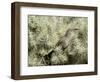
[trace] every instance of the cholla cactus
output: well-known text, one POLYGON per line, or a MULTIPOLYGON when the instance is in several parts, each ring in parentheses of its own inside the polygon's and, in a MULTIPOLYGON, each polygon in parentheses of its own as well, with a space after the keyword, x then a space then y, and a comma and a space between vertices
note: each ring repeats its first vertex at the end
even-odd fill
POLYGON ((35 16, 29 15, 28 18, 28 66, 40 66, 55 65, 59 65, 76 64, 86 64, 88 60, 87 47, 88 47, 87 40, 87 26, 88 26, 87 22, 87 18, 85 17, 71 17, 63 16, 65 17, 55 16, 35 16))

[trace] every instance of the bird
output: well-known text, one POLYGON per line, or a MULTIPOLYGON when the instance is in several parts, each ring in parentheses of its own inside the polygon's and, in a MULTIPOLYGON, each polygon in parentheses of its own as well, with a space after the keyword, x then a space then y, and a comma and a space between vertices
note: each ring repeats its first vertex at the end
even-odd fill
POLYGON ((68 29, 65 34, 65 35, 61 37, 59 41, 57 42, 56 46, 61 46, 63 50, 64 49, 67 48, 67 47, 70 43, 71 40, 75 38, 76 38, 77 34, 78 36, 79 29, 75 28, 73 29, 68 29))
POLYGON ((55 64, 62 64, 68 61, 68 58, 67 55, 63 54, 64 50, 68 47, 68 45, 70 45, 70 43, 73 38, 75 38, 75 36, 76 36, 79 30, 79 29, 75 28, 74 29, 69 29, 66 31, 65 35, 63 36, 60 39, 58 42, 56 43, 55 47, 49 53, 44 56, 45 62, 46 62, 46 65, 52 65, 53 64, 55 65, 55 64), (64 58, 64 60, 61 59, 61 58, 64 58), (60 58, 60 57, 62 57, 60 58))

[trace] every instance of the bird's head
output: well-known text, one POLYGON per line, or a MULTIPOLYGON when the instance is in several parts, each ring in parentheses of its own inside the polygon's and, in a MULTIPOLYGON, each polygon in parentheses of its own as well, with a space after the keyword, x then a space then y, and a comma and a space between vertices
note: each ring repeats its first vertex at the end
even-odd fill
POLYGON ((77 28, 71 28, 73 29, 68 29, 65 35, 66 36, 73 36, 78 34, 79 33, 79 29, 77 28))

